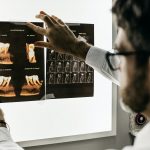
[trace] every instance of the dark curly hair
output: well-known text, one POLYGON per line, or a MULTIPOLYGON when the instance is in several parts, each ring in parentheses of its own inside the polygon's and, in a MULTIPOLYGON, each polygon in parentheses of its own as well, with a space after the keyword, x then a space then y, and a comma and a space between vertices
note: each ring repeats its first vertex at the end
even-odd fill
MULTIPOLYGON (((112 8, 112 12, 116 15, 117 21, 118 26, 122 27, 125 31, 127 35, 128 39, 136 51, 142 51, 142 50, 146 51, 150 51, 150 0, 116 0, 112 8)), ((148 65, 149 55, 146 56, 142 55, 138 55, 134 58, 136 58, 136 64, 134 76, 130 82, 129 81, 128 87, 122 91, 122 97, 124 101, 124 103, 130 107, 133 111, 138 112, 143 112, 146 108, 149 102, 150 94, 148 89, 149 85, 147 82, 148 77, 147 68, 148 70, 148 65)))
POLYGON ((116 1, 113 7, 112 8, 112 12, 117 16, 117 20, 118 26, 122 27, 126 32, 128 37, 128 38, 133 46, 136 50, 149 50, 150 52, 150 0, 116 0, 116 1))

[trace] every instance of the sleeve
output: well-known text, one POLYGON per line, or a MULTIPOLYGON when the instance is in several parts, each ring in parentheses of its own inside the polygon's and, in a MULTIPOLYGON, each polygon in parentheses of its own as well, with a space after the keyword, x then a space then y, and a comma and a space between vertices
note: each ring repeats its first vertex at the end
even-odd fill
POLYGON ((106 56, 107 51, 101 49, 96 47, 92 46, 89 50, 86 56, 86 61, 85 59, 86 64, 87 64, 92 67, 92 68, 96 70, 107 78, 109 79, 116 84, 119 85, 119 76, 120 72, 118 71, 111 71, 111 70, 108 65, 106 61, 105 54, 106 56))
POLYGON ((0 150, 24 150, 22 148, 13 141, 7 128, 4 127, 0 127, 0 150))

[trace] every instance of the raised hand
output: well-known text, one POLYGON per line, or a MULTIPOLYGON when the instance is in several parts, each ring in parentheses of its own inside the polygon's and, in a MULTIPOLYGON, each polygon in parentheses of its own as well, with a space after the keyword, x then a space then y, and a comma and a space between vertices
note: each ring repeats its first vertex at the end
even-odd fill
POLYGON ((57 51, 63 53, 67 53, 72 54, 78 40, 73 33, 63 21, 55 16, 50 16, 44 12, 43 11, 39 13, 41 14, 36 15, 36 18, 38 18, 42 20, 46 23, 47 28, 46 29, 35 25, 31 23, 27 23, 27 26, 34 30, 36 32, 40 34, 44 35, 48 38, 48 42, 40 41, 35 42, 35 46, 41 47, 45 47, 56 50, 57 51))
POLYGON ((85 60, 87 52, 91 46, 91 45, 80 39, 76 38, 74 34, 69 28, 62 20, 55 16, 54 15, 50 16, 44 12, 42 10, 37 16, 36 14, 36 18, 38 18, 42 20, 46 23, 46 29, 35 25, 31 23, 27 23, 27 26, 34 30, 36 32, 47 37, 48 38, 48 42, 40 41, 34 42, 35 46, 40 47, 46 47, 54 50, 61 53, 64 53, 72 55, 84 60, 85 60))

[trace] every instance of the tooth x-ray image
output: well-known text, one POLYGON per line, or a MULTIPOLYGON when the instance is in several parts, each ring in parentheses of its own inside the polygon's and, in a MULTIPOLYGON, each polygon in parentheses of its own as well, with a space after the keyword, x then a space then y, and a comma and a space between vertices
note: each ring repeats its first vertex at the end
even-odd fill
MULTIPOLYGON (((25 23, 21 22, 0 22, 0 102, 11 102, 26 101, 39 100, 43 97, 45 93, 45 89, 44 70, 44 48, 43 50, 39 49, 34 46, 34 42, 39 40, 43 40, 43 36, 37 34, 26 26, 25 23)), ((43 27, 43 23, 34 22, 34 24, 39 25, 39 26, 43 27)))
POLYGON ((12 56, 11 56, 9 51, 10 43, 4 43, 0 42, 0 64, 13 64, 13 62, 11 60, 12 56))
MULTIPOLYGON (((46 72, 46 89, 47 99, 51 98, 49 96, 50 94, 54 95, 54 98, 63 98, 82 97, 86 97, 93 96, 94 86, 94 71, 90 66, 86 65, 84 61, 82 61, 77 58, 70 55, 62 54, 58 53, 53 50, 49 49, 47 49, 46 72)), ((81 40, 86 41, 92 44, 94 44, 94 25, 92 24, 77 24, 73 23, 75 24, 68 24, 68 25, 72 31, 73 31, 77 38, 81 40)))

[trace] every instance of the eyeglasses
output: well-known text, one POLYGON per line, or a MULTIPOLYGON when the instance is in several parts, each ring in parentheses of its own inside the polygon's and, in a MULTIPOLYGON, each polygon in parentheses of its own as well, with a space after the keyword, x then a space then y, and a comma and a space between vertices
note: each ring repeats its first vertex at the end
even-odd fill
POLYGON ((150 55, 150 51, 146 51, 142 50, 144 51, 140 50, 142 51, 127 52, 119 52, 113 53, 107 52, 106 55, 106 60, 108 64, 110 69, 113 71, 119 70, 120 68, 121 61, 120 57, 123 56, 127 57, 133 55, 140 56, 149 57, 150 55))

